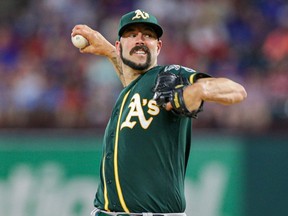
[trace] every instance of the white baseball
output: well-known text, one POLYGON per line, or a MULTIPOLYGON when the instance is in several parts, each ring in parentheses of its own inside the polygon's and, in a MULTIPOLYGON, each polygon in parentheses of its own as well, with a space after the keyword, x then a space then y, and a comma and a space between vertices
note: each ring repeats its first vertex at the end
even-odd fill
POLYGON ((87 39, 81 35, 76 35, 72 37, 71 40, 74 46, 81 49, 82 48, 86 47, 89 43, 87 39))

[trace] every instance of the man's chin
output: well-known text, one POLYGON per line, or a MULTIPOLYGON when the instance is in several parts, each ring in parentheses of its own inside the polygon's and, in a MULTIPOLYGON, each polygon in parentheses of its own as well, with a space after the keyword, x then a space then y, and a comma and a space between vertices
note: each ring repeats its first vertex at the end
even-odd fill
POLYGON ((145 64, 140 64, 132 66, 130 64, 130 66, 132 69, 137 70, 142 72, 143 70, 143 74, 149 67, 149 65, 145 64))
POLYGON ((135 70, 141 71, 146 70, 150 67, 150 63, 149 65, 147 62, 143 63, 136 63, 131 61, 123 60, 123 63, 131 68, 135 70))

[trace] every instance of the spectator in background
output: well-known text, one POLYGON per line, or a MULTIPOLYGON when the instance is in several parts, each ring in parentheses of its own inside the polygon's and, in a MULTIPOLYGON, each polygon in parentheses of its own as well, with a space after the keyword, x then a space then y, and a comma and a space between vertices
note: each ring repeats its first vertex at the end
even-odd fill
MULTIPOLYGON (((116 30, 118 23, 116 19, 121 14, 134 8, 143 8, 157 15, 167 32, 163 39, 168 43, 177 40, 177 44, 164 47, 163 54, 159 59, 160 64, 177 62, 200 71, 204 71, 216 76, 220 75, 230 77, 235 80, 250 84, 251 88, 247 87, 250 96, 245 103, 241 104, 245 110, 250 108, 250 97, 258 98, 260 102, 256 105, 263 108, 260 113, 266 113, 267 119, 257 123, 259 131, 276 125, 280 119, 282 128, 288 125, 287 105, 287 67, 285 63, 287 59, 287 0, 259 0, 251 1, 207 0, 203 1, 193 0, 158 0, 156 8, 154 0, 136 1, 108 1, 100 0, 96 1, 86 0, 81 1, 73 0, 28 0, 25 4, 12 1, 7 4, 0 3, 1 10, 0 39, 0 127, 103 127, 103 122, 108 120, 107 110, 111 110, 113 103, 107 107, 98 105, 96 97, 101 97, 98 90, 101 86, 101 82, 93 80, 93 72, 113 73, 101 60, 93 65, 88 58, 79 58, 77 51, 70 43, 70 33, 71 27, 78 23, 87 23, 110 37, 109 41, 115 41, 116 30), (15 90, 16 86, 28 81, 34 80, 27 90, 23 91, 15 90), (30 109, 21 109, 18 104, 20 99, 29 105, 30 109), (20 95, 27 94, 35 98, 26 100, 20 95), (22 64, 24 55, 30 69, 22 64), (26 74, 24 80, 19 79, 19 74, 26 74), (263 88, 263 84, 270 88, 268 93, 263 88), (101 115, 94 112, 95 106, 99 106, 97 110, 101 115), (268 77, 275 82, 267 82, 268 77), (4 10, 8 4, 10 10, 4 10), (38 93, 34 92, 30 89, 37 89, 38 93)), ((197 120, 195 126, 224 128, 235 127, 245 130, 250 130, 247 123, 236 125, 231 118, 214 118, 201 116, 201 126, 197 120)), ((118 95, 118 86, 112 82, 110 88, 106 86, 105 95, 118 95)), ((218 113, 223 116, 218 108, 214 106, 208 107, 210 113, 218 113)), ((243 116, 242 112, 232 113, 227 109, 225 115, 230 116, 243 116)))
POLYGON ((277 27, 270 32, 267 36, 265 40, 264 39, 263 51, 268 61, 272 64, 276 63, 276 64, 284 60, 288 57, 288 21, 287 23, 288 17, 288 4, 279 9, 277 16, 277 27))
POLYGON ((263 44, 263 52, 267 60, 268 64, 268 73, 266 79, 266 86, 269 90, 267 94, 269 101, 269 106, 271 113, 272 117, 278 122, 273 124, 274 127, 279 128, 288 118, 288 62, 288 22, 287 24, 288 16, 288 3, 279 8, 276 18, 277 23, 277 27, 270 32, 267 36, 263 44))

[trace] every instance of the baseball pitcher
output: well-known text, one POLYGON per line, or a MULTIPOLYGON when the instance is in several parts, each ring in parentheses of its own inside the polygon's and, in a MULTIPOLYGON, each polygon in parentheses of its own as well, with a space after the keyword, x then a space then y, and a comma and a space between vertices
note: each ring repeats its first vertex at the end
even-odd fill
POLYGON ((90 42, 87 46, 80 49, 80 53, 89 53, 105 56, 111 61, 124 87, 117 100, 104 134, 102 159, 100 172, 101 182, 96 193, 94 203, 95 209, 91 215, 114 215, 185 216, 184 180, 186 168, 189 155, 192 136, 191 131, 192 120, 198 117, 203 108, 205 102, 214 102, 227 105, 235 104, 245 99, 246 92, 243 86, 227 78, 214 78, 204 73, 199 73, 192 69, 177 64, 165 65, 157 65, 157 58, 161 51, 162 43, 161 38, 163 31, 155 16, 142 10, 136 10, 121 16, 118 32, 119 39, 115 43, 115 47, 111 44, 98 32, 85 25, 76 25, 72 31, 72 36, 79 34, 85 37, 90 42))

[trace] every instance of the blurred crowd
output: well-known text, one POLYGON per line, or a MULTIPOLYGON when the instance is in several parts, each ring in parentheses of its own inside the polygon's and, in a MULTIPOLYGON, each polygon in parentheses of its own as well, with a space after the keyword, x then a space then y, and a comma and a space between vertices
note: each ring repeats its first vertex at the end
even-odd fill
POLYGON ((13 0, 3 12, 4 1, 0 4, 1 10, 0 34, 0 128, 75 128, 92 127, 103 128, 107 123, 112 108, 122 87, 112 67, 107 59, 87 54, 82 54, 71 44, 70 35, 75 24, 86 24, 99 31, 113 44, 117 38, 117 29, 119 17, 130 10, 141 8, 156 15, 164 29, 163 46, 158 62, 160 64, 180 64, 217 77, 227 77, 240 83, 246 88, 248 95, 246 101, 238 105, 229 107, 210 103, 205 104, 205 110, 195 122, 195 127, 214 129, 228 129, 250 131, 259 131, 285 129, 288 124, 288 0, 147 0, 143 1, 115 0, 25 0, 20 4, 13 0))

